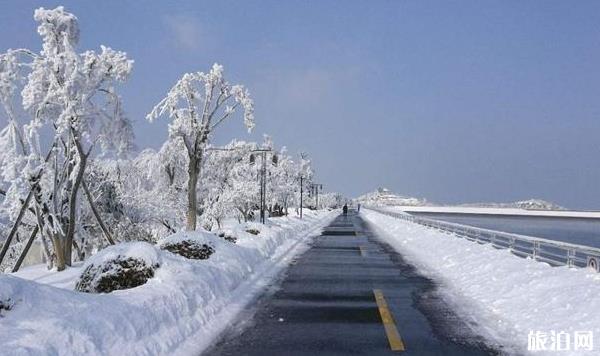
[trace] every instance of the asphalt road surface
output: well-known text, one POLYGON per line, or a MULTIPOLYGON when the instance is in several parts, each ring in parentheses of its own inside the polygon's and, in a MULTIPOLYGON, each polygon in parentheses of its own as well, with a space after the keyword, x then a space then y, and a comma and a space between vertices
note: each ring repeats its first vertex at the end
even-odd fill
POLYGON ((351 212, 347 217, 339 216, 315 238, 311 248, 297 258, 282 277, 250 308, 240 315, 238 323, 224 332, 219 342, 212 348, 206 351, 205 355, 379 355, 396 354, 407 355, 496 355, 497 351, 486 346, 476 334, 474 325, 464 322, 451 311, 436 294, 435 284, 421 276, 388 246, 379 241, 361 217, 351 212))

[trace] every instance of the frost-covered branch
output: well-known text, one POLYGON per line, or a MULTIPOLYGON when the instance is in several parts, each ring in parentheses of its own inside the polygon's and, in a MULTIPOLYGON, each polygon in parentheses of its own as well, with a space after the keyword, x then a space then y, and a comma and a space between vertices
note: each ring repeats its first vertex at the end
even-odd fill
POLYGON ((187 152, 188 160, 187 168, 188 176, 188 187, 187 226, 188 230, 195 230, 198 211, 197 197, 196 193, 201 171, 205 149, 209 143, 209 139, 213 130, 232 115, 239 106, 243 109, 244 124, 250 131, 254 126, 254 111, 253 102, 247 91, 240 85, 230 85, 224 78, 222 65, 214 64, 208 73, 201 72, 187 73, 171 88, 164 99, 160 100, 147 116, 148 121, 153 121, 161 116, 168 116, 171 120, 169 127, 169 140, 181 140, 187 152), (217 121, 213 122, 215 115, 219 115, 217 121))
POLYGON ((114 85, 126 81, 133 67, 133 61, 127 58, 126 53, 101 45, 99 51, 77 51, 80 34, 78 18, 61 7, 53 9, 38 8, 34 13, 42 43, 40 54, 26 49, 10 50, 0 56, 0 100, 14 127, 13 142, 21 142, 21 152, 13 149, 3 154, 0 163, 0 171, 3 177, 18 176, 15 172, 17 166, 22 178, 7 180, 11 194, 4 199, 4 204, 16 206, 15 202, 25 197, 24 191, 30 186, 30 197, 41 237, 52 242, 52 251, 59 270, 70 264, 72 256, 71 247, 82 248, 75 238, 76 233, 85 233, 77 223, 81 207, 78 194, 93 149, 99 142, 103 152, 113 151, 119 154, 131 147, 133 132, 129 120, 124 116, 119 99, 114 90, 114 85), (26 116, 20 124, 14 114, 13 102, 21 101, 26 116), (43 145, 47 142, 51 145, 52 161, 44 160, 41 154, 43 145), (40 134, 46 135, 50 132, 52 137, 40 140, 40 134), (36 176, 36 172, 45 172, 44 176, 36 176), (113 109, 112 115, 106 112, 113 109))

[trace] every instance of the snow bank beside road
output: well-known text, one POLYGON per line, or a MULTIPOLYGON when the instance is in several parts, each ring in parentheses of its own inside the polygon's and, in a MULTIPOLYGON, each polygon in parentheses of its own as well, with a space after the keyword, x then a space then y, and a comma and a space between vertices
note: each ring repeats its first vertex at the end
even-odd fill
MULTIPOLYGON (((412 223, 371 211, 364 211, 363 215, 373 226, 382 238, 432 279, 440 283, 440 291, 459 313, 479 325, 477 331, 496 345, 508 345, 508 351, 527 353, 529 331, 554 332, 564 331, 572 336, 576 331, 592 331, 598 342, 600 332, 600 274, 584 269, 573 269, 566 267, 551 267, 547 264, 514 256, 507 250, 499 250, 487 245, 481 245, 412 223)), ((596 345, 593 351, 574 350, 571 343, 571 350, 562 352, 548 351, 547 355, 597 355, 600 351, 600 346, 596 345)))
POLYGON ((72 270, 82 271, 80 266, 60 273, 36 272, 30 268, 13 275, 0 275, 0 300, 11 299, 11 310, 3 311, 0 320, 0 353, 14 355, 45 355, 49 354, 68 355, 118 355, 199 354, 249 300, 287 263, 293 250, 302 246, 307 237, 332 218, 332 213, 308 211, 303 220, 287 217, 271 219, 257 236, 244 232, 243 227, 235 229, 238 234, 237 244, 225 241, 219 242, 215 252, 208 260, 191 260, 156 248, 160 265, 153 278, 140 287, 106 294, 85 294, 72 291, 73 280, 79 275, 72 270), (38 283, 31 280, 46 281, 51 285, 38 283))

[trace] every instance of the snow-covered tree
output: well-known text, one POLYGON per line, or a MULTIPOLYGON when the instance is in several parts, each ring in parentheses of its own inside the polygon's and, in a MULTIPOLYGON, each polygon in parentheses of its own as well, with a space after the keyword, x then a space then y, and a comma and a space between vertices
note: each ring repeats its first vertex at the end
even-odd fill
POLYGON ((48 239, 51 243, 51 252, 59 271, 71 264, 72 248, 77 227, 78 195, 85 182, 85 170, 94 147, 100 146, 103 151, 112 150, 119 153, 131 147, 132 133, 130 122, 123 114, 119 96, 115 93, 114 85, 126 80, 132 69, 133 61, 128 59, 125 53, 101 45, 100 51, 86 51, 79 54, 76 50, 79 39, 79 26, 77 18, 62 7, 49 10, 41 8, 35 10, 34 18, 38 23, 38 32, 42 39, 42 49, 40 53, 25 49, 10 50, 0 56, 0 97, 9 122, 3 133, 4 141, 11 142, 12 149, 2 152, 1 167, 3 178, 7 179, 18 166, 21 179, 5 180, 11 184, 4 204, 13 210, 10 215, 15 216, 15 226, 19 225, 31 202, 35 221, 43 240, 48 239), (14 104, 20 101, 23 110, 21 120, 14 104), (14 96, 20 87, 20 100, 14 96))
POLYGON ((253 102, 247 90, 242 85, 231 85, 224 78, 222 65, 214 64, 209 73, 199 72, 185 74, 171 89, 165 98, 161 100, 147 116, 148 120, 152 121, 161 116, 167 115, 171 120, 169 127, 169 139, 181 141, 187 153, 187 163, 188 179, 187 188, 188 200, 186 217, 187 217, 187 230, 195 230, 198 212, 197 195, 197 187, 206 147, 209 143, 211 133, 224 121, 234 114, 237 108, 241 107, 243 111, 244 124, 250 131, 254 126, 253 102))
POLYGON ((334 209, 341 208, 347 200, 342 194, 333 192, 327 192, 319 195, 319 205, 324 208, 334 209))
POLYGON ((304 207, 310 206, 309 199, 310 201, 309 193, 314 174, 311 164, 311 161, 307 153, 303 152, 299 154, 298 161, 296 167, 296 173, 298 181, 302 186, 302 192, 299 190, 296 191, 296 206, 300 206, 300 201, 302 198, 304 207))
POLYGON ((297 169, 292 157, 288 155, 286 147, 277 150, 270 137, 262 144, 269 147, 272 151, 267 158, 267 184, 266 199, 270 215, 287 215, 289 205, 293 200, 294 193, 299 187, 297 180, 297 169))
POLYGON ((250 162, 251 152, 258 146, 254 143, 235 140, 222 147, 208 147, 202 178, 203 184, 200 189, 201 203, 201 213, 204 227, 210 229, 215 222, 219 228, 223 219, 239 214, 247 220, 247 209, 240 206, 247 206, 243 201, 248 201, 247 207, 255 205, 259 196, 255 195, 256 188, 246 191, 239 191, 244 180, 252 181, 257 186, 257 167, 250 162))
POLYGON ((164 167, 169 163, 164 158, 162 150, 158 152, 147 148, 141 152, 134 158, 126 160, 116 160, 112 159, 96 160, 91 167, 90 176, 94 176, 96 184, 90 186, 96 200, 96 204, 104 219, 111 228, 115 241, 128 241, 135 240, 154 241, 170 233, 174 233, 183 220, 183 216, 177 208, 183 201, 182 189, 177 189, 164 167))
POLYGON ((198 72, 185 74, 146 117, 151 121, 163 116, 170 118, 169 138, 159 150, 147 149, 132 157, 126 153, 132 149, 133 127, 125 114, 116 87, 127 79, 134 63, 122 52, 103 46, 97 51, 78 52, 79 20, 61 6, 51 10, 40 8, 34 14, 43 45, 39 53, 26 49, 9 50, 0 54, 0 118, 7 119, 0 132, 0 236, 7 236, 0 251, 0 269, 12 267, 28 242, 39 237, 50 265, 55 265, 59 271, 70 265, 73 258, 81 260, 110 244, 133 240, 155 241, 182 228, 196 229, 198 216, 206 229, 221 228, 224 219, 252 220, 260 204, 261 170, 266 166, 266 203, 270 214, 287 214, 288 207, 299 204, 300 177, 303 178, 305 198, 313 175, 308 158, 303 154, 297 159, 288 154, 285 147, 278 150, 267 135, 262 143, 235 140, 222 147, 211 147, 210 138, 219 125, 239 111, 248 130, 254 127, 253 102, 244 86, 229 84, 224 78, 222 65, 214 64, 208 73, 198 72))

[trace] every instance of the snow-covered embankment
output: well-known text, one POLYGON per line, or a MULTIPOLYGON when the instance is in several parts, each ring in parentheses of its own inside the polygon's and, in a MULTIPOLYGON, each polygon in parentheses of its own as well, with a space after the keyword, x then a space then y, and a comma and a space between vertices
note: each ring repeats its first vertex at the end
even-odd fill
MULTIPOLYGON (((303 220, 287 217, 271 219, 266 226, 252 224, 261 231, 256 235, 245 232, 243 226, 236 229, 237 243, 223 241, 217 245, 214 253, 208 260, 191 260, 157 248, 149 257, 160 265, 153 278, 140 287, 106 294, 89 294, 76 292, 72 289, 83 267, 75 267, 59 273, 44 270, 43 266, 27 268, 15 275, 0 275, 0 299, 9 305, 10 310, 0 310, 0 353, 14 355, 45 355, 49 354, 70 355, 115 355, 119 354, 136 355, 198 355, 231 321, 241 309, 289 263, 290 259, 306 245, 306 241, 333 217, 333 213, 308 211, 303 220)), ((147 245, 142 252, 128 251, 130 255, 149 254, 147 245)), ((123 245, 120 249, 136 249, 136 243, 123 245)))
MULTIPOLYGON (((467 319, 475 322, 478 327, 476 331, 496 345, 502 345, 507 352, 527 353, 529 331, 548 333, 563 331, 573 336, 575 332, 592 332, 596 339, 600 336, 600 274, 591 270, 562 267, 551 267, 547 264, 514 256, 507 250, 499 250, 487 245, 481 245, 412 223, 367 210, 363 214, 383 239, 426 275, 440 284, 439 290, 452 307, 467 319)), ((571 339, 570 351, 548 351, 553 355, 573 355, 598 354, 598 346, 592 351, 575 350, 571 339)), ((550 336, 546 345, 550 346, 550 336)))

